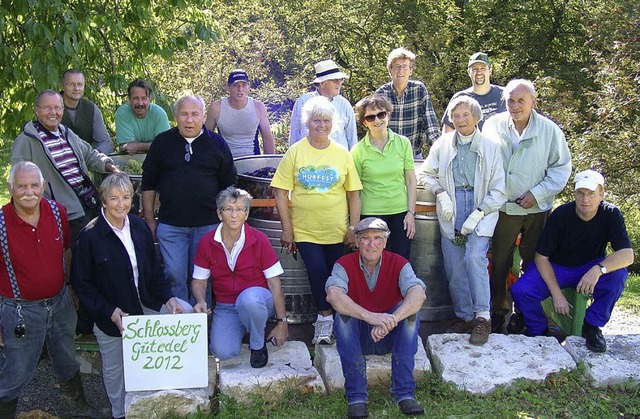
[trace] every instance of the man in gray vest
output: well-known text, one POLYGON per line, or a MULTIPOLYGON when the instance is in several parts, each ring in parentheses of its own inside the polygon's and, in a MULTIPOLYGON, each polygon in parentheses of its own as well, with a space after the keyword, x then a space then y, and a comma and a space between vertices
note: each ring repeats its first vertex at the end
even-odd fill
POLYGON ((102 114, 100 110, 95 103, 83 97, 84 93, 85 79, 83 74, 80 70, 74 69, 68 69, 63 74, 61 80, 61 94, 64 104, 64 111, 62 120, 62 124, 68 127, 82 139, 88 143, 95 149, 104 154, 110 154, 113 150, 113 144, 104 122, 102 114))

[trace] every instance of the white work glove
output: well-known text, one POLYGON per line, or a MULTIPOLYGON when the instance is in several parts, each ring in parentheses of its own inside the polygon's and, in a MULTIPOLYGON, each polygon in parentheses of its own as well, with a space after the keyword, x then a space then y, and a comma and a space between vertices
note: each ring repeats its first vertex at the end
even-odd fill
POLYGON ((446 191, 444 191, 436 195, 437 200, 440 208, 440 214, 443 221, 447 221, 451 220, 454 214, 454 205, 446 191))
POLYGON ((463 224, 461 230, 461 235, 468 235, 472 233, 475 229, 484 216, 484 212, 478 209, 476 209, 470 214, 463 224))

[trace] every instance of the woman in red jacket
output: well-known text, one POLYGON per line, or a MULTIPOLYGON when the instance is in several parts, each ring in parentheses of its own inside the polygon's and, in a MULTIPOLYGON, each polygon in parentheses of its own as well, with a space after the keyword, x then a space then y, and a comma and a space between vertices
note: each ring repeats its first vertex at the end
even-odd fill
POLYGON ((265 340, 265 329, 267 320, 276 314, 277 324, 266 340, 275 339, 275 344, 281 346, 288 338, 288 327, 285 312, 285 305, 279 276, 283 271, 277 256, 265 234, 245 224, 249 211, 252 197, 244 190, 230 187, 220 192, 216 200, 217 211, 221 222, 215 230, 204 235, 199 244, 194 261, 194 269, 191 291, 196 302, 194 312, 207 312, 206 296, 207 280, 211 280, 215 304, 210 336, 210 352, 220 360, 233 358, 239 354, 244 333, 249 333, 251 354, 250 363, 253 368, 263 368, 269 359, 265 340))

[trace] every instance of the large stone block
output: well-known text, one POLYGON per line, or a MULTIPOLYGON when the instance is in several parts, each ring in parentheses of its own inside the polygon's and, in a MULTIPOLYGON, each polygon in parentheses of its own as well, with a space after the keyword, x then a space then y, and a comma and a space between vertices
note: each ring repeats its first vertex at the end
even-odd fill
MULTIPOLYGON (((344 378, 340 358, 335 345, 328 346, 324 345, 316 345, 315 355, 313 363, 318 370, 329 392, 344 388, 344 378)), ((391 372, 391 354, 386 355, 370 355, 366 356, 367 371, 366 369, 367 380, 370 386, 390 382, 391 372)), ((431 372, 431 364, 421 341, 419 341, 417 352, 415 358, 415 364, 413 375, 416 380, 420 379, 424 374, 431 372)))
POLYGON ((488 394, 498 386, 509 386, 519 379, 523 379, 541 382, 550 374, 563 370, 574 370, 577 364, 563 349, 556 339, 551 337, 528 337, 521 335, 511 335, 491 334, 487 343, 481 346, 476 346, 469 343, 469 335, 459 334, 440 334, 428 336, 427 345, 434 371, 445 381, 453 383, 459 388, 475 394, 488 394))
POLYGON ((286 390, 292 388, 299 388, 304 391, 325 392, 325 387, 316 369, 311 362, 311 357, 307 347, 302 341, 287 341, 280 348, 268 344, 269 360, 265 367, 256 369, 250 366, 250 352, 245 344, 238 356, 228 360, 220 361, 220 390, 222 394, 226 394, 239 400, 246 401, 248 394, 264 392, 264 395, 270 398, 278 398, 286 390))
POLYGON ((210 356, 208 360, 209 384, 207 388, 174 389, 170 390, 127 392, 125 396, 125 410, 127 419, 161 419, 172 413, 182 417, 195 412, 199 409, 205 412, 210 411, 210 398, 213 396, 217 378, 217 368, 216 359, 210 356))
POLYGON ((577 363, 582 362, 585 367, 584 373, 594 386, 601 387, 631 383, 636 385, 640 383, 640 335, 611 335, 605 336, 607 343, 607 351, 603 353, 594 353, 586 348, 584 338, 576 336, 567 337, 564 343, 564 347, 577 363))

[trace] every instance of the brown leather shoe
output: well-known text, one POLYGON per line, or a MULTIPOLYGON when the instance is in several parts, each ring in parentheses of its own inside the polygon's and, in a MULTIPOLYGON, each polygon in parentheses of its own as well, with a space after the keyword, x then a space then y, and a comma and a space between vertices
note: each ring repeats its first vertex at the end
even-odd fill
POLYGON ((469 342, 474 345, 481 345, 485 344, 488 340, 489 336, 491 332, 491 325, 490 321, 481 317, 479 317, 474 320, 473 330, 472 330, 469 342))

